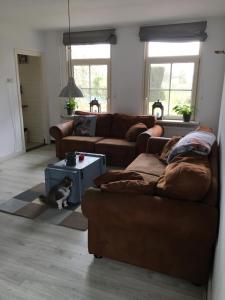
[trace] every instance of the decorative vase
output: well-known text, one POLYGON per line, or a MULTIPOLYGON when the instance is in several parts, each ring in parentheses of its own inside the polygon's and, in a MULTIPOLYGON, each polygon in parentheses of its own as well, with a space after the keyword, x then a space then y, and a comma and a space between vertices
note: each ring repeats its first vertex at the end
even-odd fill
POLYGON ((189 115, 183 115, 183 121, 186 122, 190 122, 191 116, 191 114, 187 114, 189 115))
POLYGON ((67 113, 68 115, 72 115, 73 113, 73 109, 69 108, 67 108, 67 113))

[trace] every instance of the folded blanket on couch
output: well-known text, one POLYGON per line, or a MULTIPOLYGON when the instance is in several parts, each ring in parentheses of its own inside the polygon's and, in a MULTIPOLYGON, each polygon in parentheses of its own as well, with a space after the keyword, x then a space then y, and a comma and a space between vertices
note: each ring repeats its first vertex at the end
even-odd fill
POLYGON ((204 131, 194 131, 181 138, 172 149, 168 157, 167 161, 168 163, 172 162, 174 158, 178 155, 187 153, 191 151, 198 154, 206 156, 210 153, 211 149, 212 146, 216 139, 215 135, 213 133, 204 131))

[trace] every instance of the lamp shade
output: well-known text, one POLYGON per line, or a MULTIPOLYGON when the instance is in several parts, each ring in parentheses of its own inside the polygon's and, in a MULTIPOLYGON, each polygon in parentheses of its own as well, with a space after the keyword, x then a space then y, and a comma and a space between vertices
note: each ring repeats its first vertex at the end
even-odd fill
POLYGON ((76 85, 73 77, 69 77, 67 85, 62 89, 59 95, 59 97, 69 98, 82 97, 83 97, 83 95, 81 91, 76 85))

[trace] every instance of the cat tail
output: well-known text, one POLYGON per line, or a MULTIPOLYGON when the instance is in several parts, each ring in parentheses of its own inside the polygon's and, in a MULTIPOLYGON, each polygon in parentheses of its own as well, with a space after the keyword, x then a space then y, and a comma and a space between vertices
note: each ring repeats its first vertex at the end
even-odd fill
POLYGON ((48 204, 48 200, 46 196, 44 195, 40 195, 39 198, 41 201, 42 202, 45 204, 48 204))

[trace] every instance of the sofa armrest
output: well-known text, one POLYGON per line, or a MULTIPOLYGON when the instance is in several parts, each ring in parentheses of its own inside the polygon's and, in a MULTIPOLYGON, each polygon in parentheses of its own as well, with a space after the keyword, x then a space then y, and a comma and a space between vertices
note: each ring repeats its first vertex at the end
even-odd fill
POLYGON ((170 139, 171 138, 161 137, 151 137, 148 139, 146 151, 147 153, 156 154, 161 154, 162 150, 165 145, 170 139))
POLYGON ((51 136, 57 140, 59 140, 66 136, 72 135, 73 131, 74 123, 73 121, 67 121, 63 123, 61 123, 51 127, 49 131, 51 136))
POLYGON ((200 203, 176 200, 154 196, 138 194, 134 194, 124 193, 114 193, 104 192, 99 189, 93 188, 89 188, 85 194, 81 204, 83 214, 87 217, 90 222, 100 223, 104 226, 111 226, 130 229, 139 227, 146 230, 152 230, 162 232, 166 236, 174 233, 182 239, 189 239, 191 235, 193 239, 205 241, 211 244, 215 241, 217 230, 218 210, 210 206, 200 203))
POLYGON ((162 136, 163 132, 163 128, 159 125, 154 125, 154 126, 150 128, 144 132, 139 135, 138 134, 137 140, 137 144, 138 154, 143 153, 145 153, 147 148, 148 139, 151 137, 158 137, 162 136))

